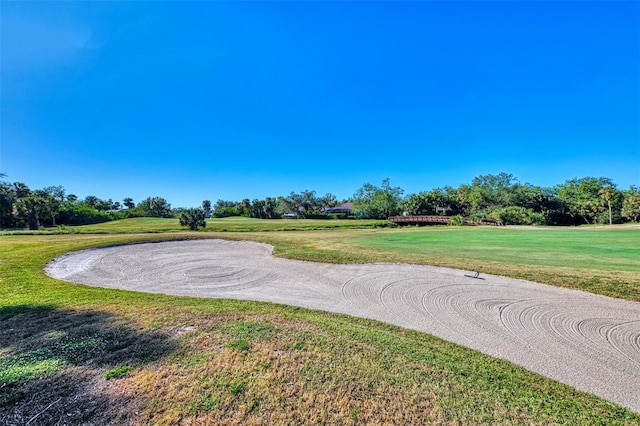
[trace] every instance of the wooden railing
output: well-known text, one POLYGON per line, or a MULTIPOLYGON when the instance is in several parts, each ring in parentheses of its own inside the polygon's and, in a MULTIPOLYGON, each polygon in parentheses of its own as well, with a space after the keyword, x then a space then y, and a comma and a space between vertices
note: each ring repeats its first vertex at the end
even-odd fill
POLYGON ((450 216, 424 215, 410 215, 406 216, 392 216, 387 219, 393 223, 402 224, 448 224, 450 216))
MULTIPOLYGON (((409 215, 405 216, 392 216, 388 218, 389 221, 401 225, 418 225, 441 224, 447 224, 452 216, 424 215, 409 215)), ((467 225, 475 226, 476 225, 484 225, 503 226, 504 224, 500 220, 485 219, 480 222, 476 222, 465 219, 467 225)))

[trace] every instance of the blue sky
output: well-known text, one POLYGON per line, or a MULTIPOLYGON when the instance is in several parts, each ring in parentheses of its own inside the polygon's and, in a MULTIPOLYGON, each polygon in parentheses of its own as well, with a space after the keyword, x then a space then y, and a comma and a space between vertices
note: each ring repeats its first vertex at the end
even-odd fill
POLYGON ((21 2, 1 1, 0 54, 0 171, 35 188, 59 184, 81 197, 90 195, 117 200, 163 196, 174 206, 198 206, 202 200, 261 198, 309 189, 346 199, 367 181, 378 185, 385 177, 408 193, 470 182, 477 174, 513 173, 520 181, 549 187, 575 177, 608 176, 623 189, 640 183, 640 2, 630 1, 469 1, 377 1, 21 2))

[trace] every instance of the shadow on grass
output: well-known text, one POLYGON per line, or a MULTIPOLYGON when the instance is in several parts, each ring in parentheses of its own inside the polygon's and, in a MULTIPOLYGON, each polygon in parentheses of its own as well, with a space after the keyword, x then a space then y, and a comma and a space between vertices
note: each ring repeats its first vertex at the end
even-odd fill
POLYGON ((162 333, 140 331, 118 322, 118 318, 107 312, 62 310, 44 305, 19 305, 0 308, 0 424, 120 424, 133 423, 136 410, 130 409, 133 402, 131 395, 118 389, 117 382, 104 380, 105 371, 125 366, 134 368, 167 355, 175 348, 175 344, 162 333))

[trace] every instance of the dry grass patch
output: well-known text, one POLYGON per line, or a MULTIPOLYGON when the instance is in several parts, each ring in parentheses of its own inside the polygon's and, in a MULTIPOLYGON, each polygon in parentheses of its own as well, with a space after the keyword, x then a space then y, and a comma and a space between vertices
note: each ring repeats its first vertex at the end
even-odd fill
POLYGON ((566 421, 584 416, 585 424, 594 422, 589 411, 594 409, 602 416, 615 415, 610 404, 599 405, 598 399, 574 391, 564 411, 560 410, 569 388, 520 369, 509 364, 431 337, 363 320, 350 320, 342 316, 326 315, 320 321, 306 319, 306 310, 293 309, 271 314, 244 313, 199 314, 193 326, 171 321, 163 325, 164 332, 174 334, 179 346, 165 360, 147 365, 136 374, 123 380, 130 391, 129 398, 137 400, 138 424, 250 424, 413 424, 427 422, 431 424, 550 424, 562 419, 566 421), (247 343, 246 349, 228 343, 241 340, 247 343))
POLYGON ((315 325, 304 321, 287 321, 279 316, 258 316, 229 322, 218 318, 206 325, 199 324, 197 328, 181 337, 182 345, 180 353, 174 354, 170 367, 146 372, 141 376, 136 389, 137 393, 146 395, 152 400, 148 407, 154 409, 143 414, 142 421, 163 424, 287 424, 294 422, 302 424, 358 424, 362 423, 406 424, 418 418, 440 419, 446 423, 446 414, 433 402, 437 397, 417 382, 408 387, 400 387, 389 384, 389 380, 397 377, 394 371, 380 365, 381 350, 328 335, 315 325), (228 346, 228 342, 244 337, 250 346, 248 351, 228 346), (169 412, 159 411, 157 403, 162 397, 174 401, 169 412), (248 323, 264 332, 256 335, 246 332, 248 323))

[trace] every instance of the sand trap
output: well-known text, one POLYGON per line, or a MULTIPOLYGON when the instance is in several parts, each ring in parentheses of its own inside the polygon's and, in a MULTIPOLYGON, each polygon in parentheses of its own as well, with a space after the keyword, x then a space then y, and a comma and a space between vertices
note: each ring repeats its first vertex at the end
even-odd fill
POLYGON ((640 412, 640 304, 571 290, 497 276, 481 275, 484 280, 469 278, 470 272, 436 267, 394 264, 335 265, 279 259, 271 255, 272 247, 261 243, 215 240, 188 241, 139 244, 81 251, 62 256, 48 265, 46 271, 51 276, 58 279, 95 286, 177 295, 218 298, 231 298, 275 302, 369 318, 429 333, 497 357, 503 358, 529 369, 640 412))

